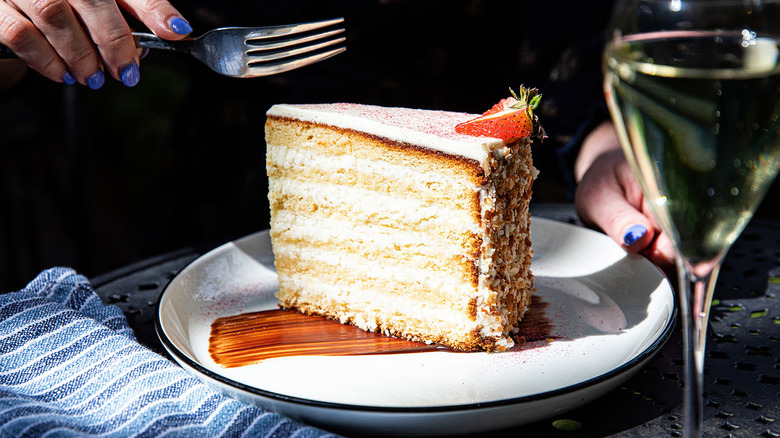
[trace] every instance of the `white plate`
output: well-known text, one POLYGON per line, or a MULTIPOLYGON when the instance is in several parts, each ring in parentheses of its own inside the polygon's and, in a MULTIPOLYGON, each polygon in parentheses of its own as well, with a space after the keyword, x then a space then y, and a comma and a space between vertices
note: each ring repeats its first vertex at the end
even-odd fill
POLYGON ((537 342, 503 353, 476 353, 432 352, 384 355, 328 357, 306 356, 271 359, 246 367, 224 368, 214 362, 208 352, 210 325, 219 317, 276 308, 277 281, 268 233, 263 231, 220 246, 194 261, 172 280, 159 298, 156 327, 164 347, 183 367, 225 393, 321 427, 344 432, 377 435, 440 435, 473 433, 515 426, 553 416, 590 402, 629 379, 664 344, 672 329, 675 312, 672 288, 660 270, 640 256, 628 255, 606 235, 551 220, 532 218, 532 241, 535 255, 532 268, 536 278, 537 295, 548 305, 545 311, 554 326, 552 334, 561 337, 551 343, 537 342))

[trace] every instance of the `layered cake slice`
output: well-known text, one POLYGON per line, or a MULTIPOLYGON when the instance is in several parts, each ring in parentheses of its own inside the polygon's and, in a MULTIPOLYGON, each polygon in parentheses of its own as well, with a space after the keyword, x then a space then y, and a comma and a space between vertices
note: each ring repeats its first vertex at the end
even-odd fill
POLYGON ((279 279, 278 298, 282 307, 306 313, 326 316, 367 330, 425 343, 435 343, 466 351, 501 351, 514 345, 511 336, 530 303, 532 288, 529 204, 535 172, 530 154, 530 137, 506 141, 457 133, 455 126, 479 117, 471 114, 347 104, 279 105, 273 106, 267 113, 266 134, 272 245, 279 279))

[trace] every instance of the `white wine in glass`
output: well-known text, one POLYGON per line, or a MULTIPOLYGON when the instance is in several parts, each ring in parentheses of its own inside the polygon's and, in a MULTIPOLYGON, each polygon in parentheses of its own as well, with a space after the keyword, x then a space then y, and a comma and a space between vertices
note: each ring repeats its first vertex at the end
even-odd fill
POLYGON ((671 239, 675 247, 679 282, 678 290, 684 336, 684 420, 686 436, 701 436, 703 371, 707 319, 715 283, 722 259, 749 221, 777 175, 780 162, 780 1, 628 0, 617 4, 604 55, 604 86, 608 105, 625 154, 662 229, 671 239))

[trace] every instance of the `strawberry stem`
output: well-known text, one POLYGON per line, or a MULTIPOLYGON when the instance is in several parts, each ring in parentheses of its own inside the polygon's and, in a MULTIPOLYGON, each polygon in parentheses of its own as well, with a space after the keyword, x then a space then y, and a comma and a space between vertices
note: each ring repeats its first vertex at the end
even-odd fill
POLYGON ((541 99, 542 95, 538 93, 538 89, 528 89, 521 85, 519 89, 520 90, 519 95, 513 91, 511 87, 509 89, 511 95, 514 99, 518 101, 516 104, 512 105, 512 108, 517 109, 529 108, 530 110, 536 109, 541 99))
POLYGON ((535 88, 529 89, 521 85, 519 88, 519 96, 509 87, 510 94, 519 102, 511 107, 518 109, 527 108, 527 113, 529 118, 532 122, 534 130, 534 134, 541 140, 546 137, 546 133, 539 123, 537 116, 533 114, 533 110, 537 108, 541 100, 542 95, 538 93, 538 89, 535 88))

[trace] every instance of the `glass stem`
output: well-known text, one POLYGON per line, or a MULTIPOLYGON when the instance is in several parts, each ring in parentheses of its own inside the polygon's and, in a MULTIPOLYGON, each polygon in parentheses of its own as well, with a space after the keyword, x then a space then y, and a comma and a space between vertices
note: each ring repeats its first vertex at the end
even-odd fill
POLYGON ((703 382, 706 335, 709 311, 720 266, 718 262, 702 276, 694 274, 678 256, 677 264, 679 285, 680 311, 682 319, 684 359, 684 378, 683 410, 685 436, 689 438, 699 438, 702 434, 703 408, 703 382))

